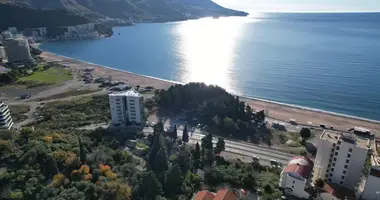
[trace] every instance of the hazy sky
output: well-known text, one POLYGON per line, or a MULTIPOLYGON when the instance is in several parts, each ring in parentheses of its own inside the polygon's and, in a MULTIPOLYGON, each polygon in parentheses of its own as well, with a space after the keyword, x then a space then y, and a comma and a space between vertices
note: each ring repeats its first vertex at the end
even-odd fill
POLYGON ((345 12, 343 11, 352 12, 380 12, 380 0, 212 0, 215 2, 219 3, 219 4, 229 8, 237 9, 249 12, 310 12, 345 12))

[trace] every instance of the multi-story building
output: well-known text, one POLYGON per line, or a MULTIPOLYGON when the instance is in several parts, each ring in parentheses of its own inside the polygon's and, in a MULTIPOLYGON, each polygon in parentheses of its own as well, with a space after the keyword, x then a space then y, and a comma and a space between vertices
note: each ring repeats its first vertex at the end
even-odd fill
POLYGON ((317 154, 315 160, 313 179, 315 181, 320 178, 330 183, 334 183, 352 190, 358 185, 362 175, 363 168, 367 155, 368 150, 370 146, 369 140, 364 138, 359 137, 354 134, 348 134, 331 131, 324 131, 321 136, 317 144, 317 154))
POLYGON ((299 198, 303 198, 308 199, 310 195, 306 190, 311 184, 311 180, 313 168, 314 165, 310 158, 302 156, 297 156, 292 158, 291 158, 289 163, 282 171, 280 176, 279 187, 283 189, 285 193, 291 195, 295 196, 299 198))
POLYGON ((32 61, 29 44, 28 40, 24 37, 20 37, 13 39, 14 38, 6 39, 4 40, 3 44, 5 48, 5 51, 7 56, 8 62, 28 62, 32 61))
POLYGON ((377 156, 371 156, 371 163, 372 165, 366 180, 364 188, 361 194, 361 199, 366 200, 376 200, 380 199, 380 158, 377 156))
POLYGON ((13 125, 13 123, 8 106, 2 102, 0 102, 0 129, 10 129, 13 125))
POLYGON ((131 90, 109 94, 109 101, 111 109, 111 115, 112 119, 111 123, 117 125, 141 124, 144 122, 144 109, 143 96, 135 90, 131 89, 131 90))

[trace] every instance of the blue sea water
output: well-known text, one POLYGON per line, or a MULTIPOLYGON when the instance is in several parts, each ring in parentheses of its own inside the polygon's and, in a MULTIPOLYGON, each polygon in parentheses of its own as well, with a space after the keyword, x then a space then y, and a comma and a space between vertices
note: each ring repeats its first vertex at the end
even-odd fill
POLYGON ((380 120, 380 13, 301 14, 291 13, 263 13, 244 17, 237 17, 214 19, 204 19, 181 22, 153 24, 140 24, 135 26, 114 28, 115 36, 96 40, 69 41, 46 43, 39 46, 44 50, 81 60, 154 77, 181 82, 200 81, 210 84, 217 84, 236 94, 329 111, 371 119, 380 120))

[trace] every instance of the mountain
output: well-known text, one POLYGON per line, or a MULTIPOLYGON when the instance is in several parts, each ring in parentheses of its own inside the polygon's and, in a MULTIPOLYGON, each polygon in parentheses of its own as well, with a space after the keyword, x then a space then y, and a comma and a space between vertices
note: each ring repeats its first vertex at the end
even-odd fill
MULTIPOLYGON (((11 4, 0 4, 0 30, 5 30, 9 27, 16 27, 22 30, 22 29, 29 28, 46 27, 49 29, 54 29, 58 27, 75 25, 89 23, 90 20, 82 16, 77 15, 69 12, 63 9, 57 10, 48 10, 34 9, 26 7, 19 6, 11 4)), ((101 24, 96 24, 95 28, 102 34, 108 35, 112 35, 112 29, 101 24)))
POLYGON ((135 19, 140 19, 150 21, 169 21, 182 20, 190 18, 196 18, 210 16, 246 16, 248 13, 225 8, 217 4, 210 0, 0 0, 1 1, 6 1, 13 4, 25 6, 32 8, 45 9, 64 9, 70 12, 81 15, 94 21, 107 17, 112 18, 127 19, 132 16, 135 19))

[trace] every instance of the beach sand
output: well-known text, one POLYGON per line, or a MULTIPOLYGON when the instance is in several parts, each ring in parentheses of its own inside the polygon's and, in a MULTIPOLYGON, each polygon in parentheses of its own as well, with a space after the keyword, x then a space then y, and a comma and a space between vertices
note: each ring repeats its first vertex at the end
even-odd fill
MULTIPOLYGON (((380 123, 375 121, 354 118, 321 111, 308 109, 261 100, 242 97, 241 100, 243 100, 256 110, 265 110, 269 112, 269 117, 283 121, 289 121, 290 118, 294 119, 300 124, 307 124, 307 122, 311 122, 317 126, 322 123, 329 127, 332 126, 336 129, 347 130, 357 126, 369 129, 380 137, 380 123)), ((166 89, 175 84, 176 83, 152 77, 144 76, 120 70, 110 68, 85 62, 80 61, 66 57, 57 55, 47 52, 42 52, 41 57, 48 62, 54 61, 72 68, 76 70, 82 70, 87 67, 91 67, 95 69, 93 73, 94 75, 106 78, 110 77, 114 80, 127 82, 128 84, 135 85, 139 85, 143 87, 148 86, 152 86, 157 89, 166 89)))

